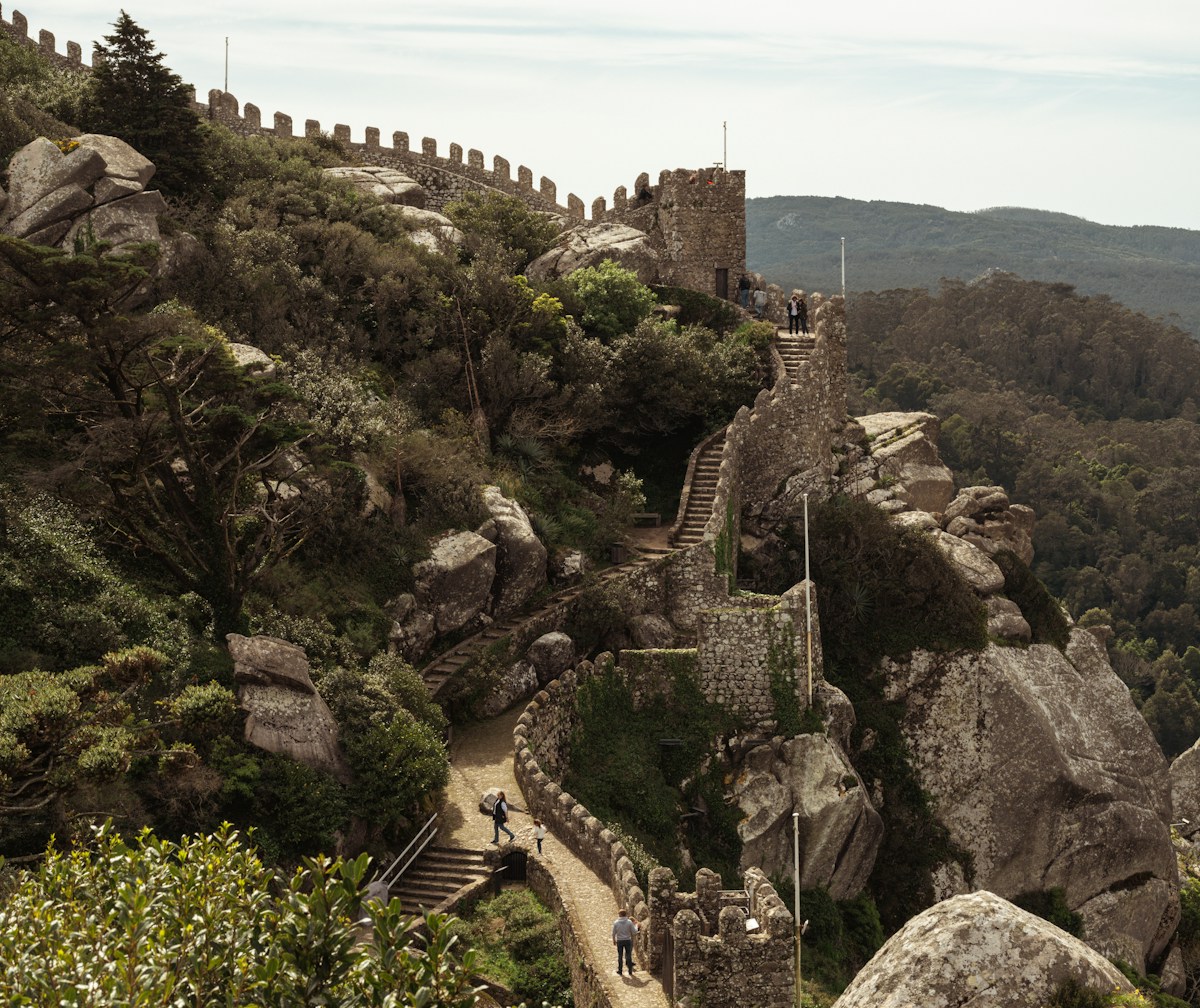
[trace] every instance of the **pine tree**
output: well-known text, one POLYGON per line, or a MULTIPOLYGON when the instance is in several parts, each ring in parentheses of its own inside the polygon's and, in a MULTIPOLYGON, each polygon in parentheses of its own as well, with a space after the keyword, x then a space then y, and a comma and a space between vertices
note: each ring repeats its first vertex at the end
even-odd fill
POLYGON ((114 24, 114 33, 105 37, 107 45, 95 44, 95 52, 103 60, 93 71, 91 90, 82 107, 83 128, 90 132, 114 135, 124 140, 157 165, 156 184, 167 195, 195 198, 204 194, 208 176, 200 118, 193 109, 190 91, 181 78, 167 67, 148 33, 123 11, 114 24))

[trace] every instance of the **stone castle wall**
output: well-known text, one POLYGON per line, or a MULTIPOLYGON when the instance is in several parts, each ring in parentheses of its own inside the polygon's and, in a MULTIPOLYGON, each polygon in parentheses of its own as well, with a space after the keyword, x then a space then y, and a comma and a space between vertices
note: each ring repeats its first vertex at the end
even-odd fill
POLYGON ((844 303, 840 295, 820 303, 814 314, 815 343, 811 357, 800 365, 799 376, 793 381, 782 375, 771 389, 760 392, 752 410, 740 411, 732 423, 726 442, 737 440, 743 447, 738 481, 743 509, 763 506, 775 496, 782 480, 801 470, 816 470, 821 482, 827 482, 833 475, 834 460, 833 451, 834 436, 841 430, 846 418, 845 368, 846 360, 844 303))
MULTIPOLYGON (((584 662, 551 683, 530 702, 514 730, 514 772, 531 814, 541 818, 550 832, 610 886, 619 905, 628 907, 640 930, 636 943, 638 959, 651 971, 668 969, 662 979, 675 1000, 702 995, 706 1006, 750 1008, 784 1003, 794 981, 792 917, 762 872, 751 867, 746 873, 745 889, 725 891, 717 874, 705 868, 696 873, 696 893, 678 894, 676 877, 666 867, 652 870, 649 881, 650 898, 639 884, 625 845, 599 820, 556 782, 564 769, 570 735, 578 725, 574 691, 599 667, 609 667, 612 656, 602 655, 595 664, 584 662), (757 920, 757 930, 747 931, 748 918, 757 920)), ((648 675, 652 681, 634 691, 651 703, 655 684, 669 684, 672 669, 688 652, 644 652, 645 657, 621 670, 628 675, 648 675)))
MULTIPOLYGON (((738 277, 745 269, 745 172, 710 168, 663 170, 653 186, 647 173, 637 176, 631 193, 624 185, 614 190, 611 208, 603 197, 592 200, 590 222, 624 224, 645 232, 659 256, 660 282, 733 298, 738 277)), ((471 191, 496 192, 519 197, 534 210, 561 217, 566 228, 588 221, 584 200, 571 192, 560 202, 557 183, 521 164, 514 171, 511 160, 495 154, 488 163, 482 151, 451 142, 442 156, 437 138, 424 137, 415 148, 406 132, 394 131, 387 146, 378 127, 365 127, 362 141, 352 141, 350 126, 336 123, 331 132, 351 162, 391 167, 412 177, 426 190, 428 209, 441 212, 448 203, 471 191)), ((248 101, 243 107, 235 96, 215 88, 207 93, 208 103, 195 102, 196 112, 242 136, 309 137, 322 135, 321 122, 306 118, 298 135, 293 117, 277 111, 266 124, 261 109, 248 101)), ((28 18, 14 10, 11 23, 0 20, 0 26, 13 40, 35 47, 57 67, 90 73, 78 43, 68 41, 65 54, 57 53, 55 35, 43 30, 36 41, 28 36, 28 18)))

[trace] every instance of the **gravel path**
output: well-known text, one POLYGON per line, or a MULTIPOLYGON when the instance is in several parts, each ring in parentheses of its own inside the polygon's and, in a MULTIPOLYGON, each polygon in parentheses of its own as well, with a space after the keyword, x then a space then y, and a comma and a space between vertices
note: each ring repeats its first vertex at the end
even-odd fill
MULTIPOLYGON (((620 910, 610 888, 589 868, 549 833, 544 842, 544 855, 538 856, 532 837, 532 819, 516 811, 510 816, 509 827, 531 849, 530 857, 538 858, 548 866, 559 888, 563 903, 576 931, 586 943, 585 953, 603 982, 611 1004, 623 1008, 668 1008, 668 1001, 657 978, 640 968, 633 976, 615 976, 615 949, 611 942, 611 924, 620 910)), ((451 772, 437 843, 468 848, 486 848, 491 840, 492 823, 478 812, 478 797, 490 787, 502 787, 511 803, 523 809, 526 803, 518 788, 513 771, 513 730, 523 709, 518 708, 488 722, 456 729, 450 750, 451 772)))

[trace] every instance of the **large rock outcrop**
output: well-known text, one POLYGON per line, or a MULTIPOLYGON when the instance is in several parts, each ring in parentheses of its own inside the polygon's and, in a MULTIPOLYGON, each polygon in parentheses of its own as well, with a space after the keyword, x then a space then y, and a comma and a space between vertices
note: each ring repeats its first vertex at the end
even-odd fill
POLYGON ((131 244, 160 241, 157 216, 167 209, 161 194, 145 188, 154 173, 154 165, 125 142, 110 136, 85 134, 72 139, 73 148, 66 152, 47 138, 38 138, 14 154, 6 172, 8 198, 0 212, 0 230, 34 244, 72 249, 76 240, 108 243, 115 252, 131 244))
POLYGON ((1108 994, 1115 990, 1132 991, 1131 985, 1117 969, 1093 949, 1053 925, 1018 908, 990 892, 982 891, 949 899, 910 919, 880 950, 858 974, 835 1003, 834 1008, 987 1008, 1041 1008, 1068 979, 1085 988, 1108 994))
POLYGON ((416 597, 421 609, 433 615, 437 634, 443 634, 458 630, 488 608, 496 572, 497 546, 475 532, 463 531, 446 536, 433 544, 430 557, 414 566, 416 597))
POLYGON ((496 544, 496 577, 494 587, 494 614, 501 618, 512 614, 522 608, 529 599, 547 583, 547 550, 535 533, 527 515, 517 502, 505 497, 497 486, 484 486, 481 497, 490 519, 476 531, 481 536, 496 544))
POLYGON ((769 875, 787 875, 793 864, 794 839, 793 812, 800 813, 802 888, 825 887, 835 899, 848 899, 860 893, 870 875, 883 834, 882 820, 873 807, 860 779, 839 747, 826 735, 804 735, 786 740, 778 738, 747 752, 731 790, 743 816, 737 830, 743 843, 742 867, 757 866, 769 875))
POLYGON ((393 168, 369 165, 365 166, 346 166, 324 169, 327 175, 347 182, 359 190, 376 197, 386 204, 407 206, 422 209, 426 207, 427 195, 425 189, 417 181, 393 168))
POLYGON ((338 727, 332 713, 313 685, 306 655, 302 648, 275 637, 228 634, 227 638, 241 705, 246 713, 244 733, 247 742, 266 751, 284 755, 346 781, 351 776, 338 745, 338 727))
POLYGON ((645 284, 656 283, 659 279, 658 255, 645 233, 623 224, 604 223, 597 225, 584 225, 574 228, 560 236, 558 245, 532 262, 526 271, 531 278, 544 279, 565 276, 583 267, 595 266, 607 259, 637 274, 638 280, 645 284))
POLYGON ((955 843, 972 854, 974 878, 943 878, 941 896, 976 886, 1012 898, 1031 890, 1063 889, 1069 906, 1084 917, 1089 945, 1142 968, 1163 953, 1179 917, 1176 866, 1167 826, 1171 811, 1167 768, 1160 750, 1094 635, 1075 629, 1065 654, 1048 644, 1023 648, 990 646, 982 652, 950 655, 915 652, 907 662, 886 662, 887 698, 905 703, 903 728, 921 784, 936 800, 937 813, 955 843))
POLYGON ((890 496, 918 510, 935 513, 942 512, 953 496, 953 475, 940 458, 936 445, 940 424, 936 416, 928 413, 882 413, 856 418, 869 443, 869 452, 859 468, 858 478, 873 485, 882 482, 890 485, 890 496))
POLYGON ((1194 839, 1200 832, 1200 741, 1196 742, 1191 748, 1174 759, 1169 770, 1171 784, 1173 808, 1173 819, 1179 832, 1182 836, 1194 839))

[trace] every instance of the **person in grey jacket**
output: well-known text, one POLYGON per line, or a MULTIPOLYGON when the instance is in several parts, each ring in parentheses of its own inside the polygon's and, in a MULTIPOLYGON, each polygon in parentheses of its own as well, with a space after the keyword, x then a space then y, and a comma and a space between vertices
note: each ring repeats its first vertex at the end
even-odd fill
POLYGON ((634 971, 632 956, 633 941, 639 930, 637 923, 629 917, 627 909, 620 909, 618 918, 614 922, 612 928, 612 940, 617 949, 617 975, 622 975, 622 956, 631 976, 634 971))

